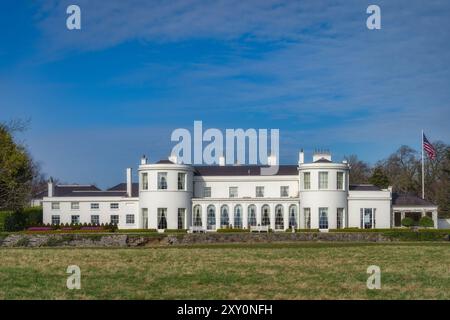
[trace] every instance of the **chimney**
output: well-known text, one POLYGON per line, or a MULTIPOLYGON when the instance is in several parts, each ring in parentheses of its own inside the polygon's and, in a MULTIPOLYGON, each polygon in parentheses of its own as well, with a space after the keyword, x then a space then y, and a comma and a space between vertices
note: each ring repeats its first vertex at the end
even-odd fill
POLYGON ((224 156, 220 156, 219 159, 219 166, 225 166, 225 157, 224 156))
POLYGON ((128 197, 132 197, 132 170, 131 168, 127 168, 126 171, 126 177, 127 191, 127 195, 128 197))
POLYGON ((304 162, 304 152, 302 148, 301 151, 299 153, 299 157, 298 164, 303 164, 304 162))
POLYGON ((273 166, 277 165, 277 157, 275 155, 271 155, 268 157, 268 161, 267 162, 269 166, 273 166))
POLYGON ((141 165, 143 165, 147 164, 147 158, 144 154, 141 158, 141 165))
POLYGON ((53 197, 54 195, 55 188, 53 179, 51 176, 48 182, 48 197, 53 197))

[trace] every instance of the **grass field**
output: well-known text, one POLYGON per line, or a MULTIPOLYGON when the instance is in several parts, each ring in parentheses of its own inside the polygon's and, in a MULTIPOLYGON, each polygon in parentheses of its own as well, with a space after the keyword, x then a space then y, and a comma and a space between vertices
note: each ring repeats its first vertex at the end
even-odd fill
POLYGON ((446 243, 373 244, 351 243, 303 243, 295 244, 230 245, 128 249, 47 248, 37 249, 0 249, 0 299, 384 299, 450 299, 450 246, 446 243), (66 285, 66 267, 73 264, 81 268, 82 290, 67 290, 66 285), (381 290, 368 290, 365 285, 369 275, 365 272, 370 264, 381 267, 381 290))

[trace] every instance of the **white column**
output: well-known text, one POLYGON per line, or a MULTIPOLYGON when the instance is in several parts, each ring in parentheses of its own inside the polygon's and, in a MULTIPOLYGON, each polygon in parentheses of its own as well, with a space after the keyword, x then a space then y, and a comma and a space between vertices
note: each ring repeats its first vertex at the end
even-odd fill
POLYGON ((276 205, 272 203, 270 205, 269 203, 270 211, 270 228, 273 230, 275 230, 275 209, 276 205))
POLYGON ((216 224, 216 230, 220 228, 221 227, 220 224, 221 209, 221 205, 222 204, 218 203, 216 205, 216 214, 215 218, 216 224))
POLYGON ((285 230, 289 227, 290 211, 289 212, 290 206, 292 204, 283 204, 284 212, 284 218, 283 216, 284 222, 284 230, 285 230))
POLYGON ((249 228, 248 227, 248 209, 249 205, 247 204, 242 204, 242 219, 243 219, 242 223, 242 227, 245 229, 249 228))

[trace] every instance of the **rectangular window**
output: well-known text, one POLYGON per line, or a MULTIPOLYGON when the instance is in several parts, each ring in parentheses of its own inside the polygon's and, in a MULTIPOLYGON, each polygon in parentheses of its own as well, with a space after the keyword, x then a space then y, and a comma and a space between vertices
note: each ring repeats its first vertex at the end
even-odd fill
POLYGON ((144 229, 148 229, 148 208, 142 208, 142 228, 144 229))
POLYGON ((71 223, 74 224, 79 224, 80 222, 80 216, 78 215, 72 215, 71 218, 71 223))
POLYGON ((91 210, 98 210, 99 208, 99 203, 91 203, 90 206, 91 210))
POLYGON ((178 190, 186 190, 186 174, 184 173, 178 173, 178 190))
POLYGON ((78 210, 80 209, 79 204, 79 202, 71 202, 71 210, 78 210))
POLYGON ((158 172, 157 176, 158 180, 158 189, 161 190, 166 190, 167 188, 167 172, 158 172))
POLYGON ((311 189, 311 179, 310 179, 311 177, 310 172, 304 172, 303 175, 303 185, 305 190, 307 190, 311 189))
POLYGON ((60 216, 58 215, 52 215, 51 217, 52 225, 59 225, 60 223, 60 216))
POLYGON ((127 214, 126 217, 126 224, 134 224, 135 222, 135 215, 133 214, 127 214))
POLYGON ((229 197, 232 198, 237 198, 238 196, 238 187, 229 187, 229 197))
POLYGON ((257 186, 256 189, 256 197, 264 197, 264 187, 262 186, 257 186))
POLYGON ((211 197, 211 187, 204 187, 203 192, 203 197, 209 197, 207 198, 211 197))
POLYGON ((118 225, 119 223, 119 215, 111 215, 110 218, 110 223, 113 224, 118 225))
POLYGON ((91 215, 91 224, 98 225, 100 224, 99 215, 91 215))
POLYGON ((319 189, 328 189, 328 172, 319 172, 319 189))
POLYGON ((58 202, 52 202, 51 205, 52 210, 59 210, 60 208, 60 203, 58 202))
POLYGON ((304 208, 305 227, 306 229, 310 229, 311 227, 311 213, 310 215, 311 211, 310 208, 304 208))
POLYGON ((178 211, 178 223, 177 225, 178 229, 183 229, 184 227, 184 221, 185 213, 186 209, 184 208, 179 208, 178 211))
POLYGON ((148 190, 148 173, 142 173, 142 190, 148 190))
POLYGON ((119 209, 119 203, 110 203, 110 209, 116 210, 119 209))
POLYGON ((158 229, 167 229, 167 208, 158 208, 157 211, 157 219, 158 229))
POLYGON ((289 186, 281 186, 280 189, 280 196, 283 197, 288 197, 289 195, 289 186))
POLYGON ((336 228, 339 229, 344 228, 344 208, 337 208, 337 223, 336 228))
POLYGON ((344 173, 342 172, 337 172, 337 189, 340 190, 344 190, 344 173))
POLYGON ((328 229, 328 208, 319 208, 319 229, 328 229))
POLYGON ((375 209, 369 208, 362 208, 360 209, 361 221, 361 228, 367 229, 371 229, 375 227, 375 209))

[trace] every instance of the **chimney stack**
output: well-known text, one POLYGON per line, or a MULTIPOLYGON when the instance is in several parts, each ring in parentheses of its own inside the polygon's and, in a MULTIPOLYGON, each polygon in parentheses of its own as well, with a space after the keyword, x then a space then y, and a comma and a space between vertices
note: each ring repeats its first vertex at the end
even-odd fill
POLYGON ((143 165, 147 164, 147 160, 148 160, 146 156, 144 154, 141 158, 141 165, 143 165))
POLYGON ((127 191, 127 195, 128 197, 132 197, 132 170, 131 168, 127 168, 126 171, 126 175, 127 191))
POLYGON ((54 195, 55 188, 53 179, 51 176, 48 182, 48 197, 53 197, 54 195))
POLYGON ((299 153, 299 159, 298 164, 304 164, 304 152, 302 148, 301 151, 299 153))

